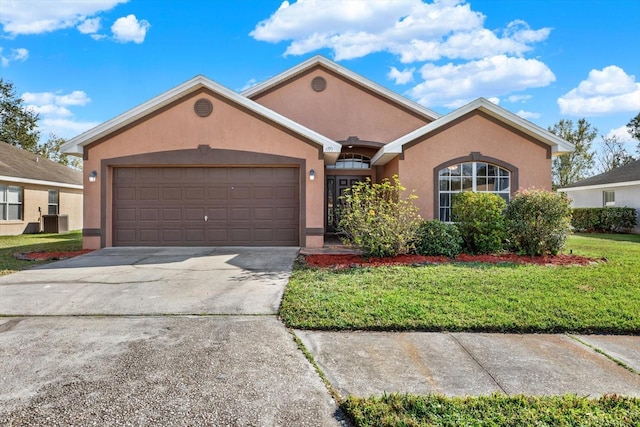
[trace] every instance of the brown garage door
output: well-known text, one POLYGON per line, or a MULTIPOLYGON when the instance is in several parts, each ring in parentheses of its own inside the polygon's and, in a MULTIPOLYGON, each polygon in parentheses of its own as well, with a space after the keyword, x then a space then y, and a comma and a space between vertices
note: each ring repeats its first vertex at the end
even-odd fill
POLYGON ((299 245, 299 168, 249 167, 128 167, 114 169, 113 208, 113 246, 224 246, 270 246, 299 245))

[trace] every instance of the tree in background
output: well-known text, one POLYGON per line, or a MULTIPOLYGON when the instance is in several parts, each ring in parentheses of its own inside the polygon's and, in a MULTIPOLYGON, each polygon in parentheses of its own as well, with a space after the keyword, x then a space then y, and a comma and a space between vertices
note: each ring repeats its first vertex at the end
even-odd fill
POLYGON ((39 115, 22 104, 23 100, 16 95, 13 84, 0 78, 0 141, 5 142, 25 150, 47 158, 75 169, 82 169, 82 160, 61 153, 61 145, 65 143, 64 139, 51 134, 46 142, 39 144, 40 134, 38 127, 39 115))
POLYGON ((635 160, 635 159, 632 155, 628 153, 624 146, 624 143, 618 140, 619 139, 615 136, 608 137, 602 136, 601 149, 597 157, 598 169, 599 173, 603 173, 627 164, 635 160))
POLYGON ((67 155, 61 153, 61 147, 66 141, 64 138, 58 137, 54 134, 50 132, 47 142, 39 145, 36 153, 40 155, 56 162, 75 169, 82 169, 82 160, 79 158, 67 155))
POLYGON ((631 119, 627 125, 628 131, 630 133, 632 137, 638 141, 639 141, 637 147, 636 151, 637 151, 639 158, 640 156, 640 113, 638 113, 635 117, 631 119))
POLYGON ((30 110, 23 104, 23 100, 16 95, 13 84, 0 78, 0 141, 13 145, 28 151, 36 153, 40 134, 38 130, 37 125, 39 118, 38 114, 30 110))
POLYGON ((591 168, 594 166, 594 154, 591 150, 591 145, 597 134, 597 129, 593 128, 583 117, 577 123, 577 127, 574 128, 574 123, 570 120, 561 120, 552 127, 549 128, 549 131, 562 138, 574 145, 575 149, 573 152, 559 155, 554 158, 552 162, 552 176, 554 189, 564 187, 589 176, 591 168))

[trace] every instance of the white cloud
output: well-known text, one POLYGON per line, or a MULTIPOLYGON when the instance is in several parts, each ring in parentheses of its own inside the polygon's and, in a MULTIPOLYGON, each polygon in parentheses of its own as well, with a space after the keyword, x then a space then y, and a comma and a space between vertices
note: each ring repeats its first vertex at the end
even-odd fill
POLYGON ((394 80, 396 84, 401 85, 406 84, 413 81, 413 74, 416 68, 404 69, 402 72, 395 67, 391 67, 387 75, 388 78, 394 80))
POLYGON ((520 110, 515 114, 525 119, 538 119, 542 116, 541 115, 540 113, 532 112, 521 110, 520 110))
POLYGON ((256 85, 257 84, 257 80, 255 78, 251 78, 240 90, 240 92, 243 92, 256 85))
POLYGON ((85 19, 82 23, 77 26, 77 29, 83 34, 94 34, 98 32, 101 27, 101 18, 97 18, 85 19))
POLYGON ((478 12, 472 11, 470 5, 462 0, 436 0, 432 3, 426 3, 421 0, 347 0, 335 1, 313 0, 299 0, 293 3, 286 1, 269 18, 258 23, 250 35, 257 40, 275 43, 285 41, 290 41, 284 55, 299 55, 325 48, 332 49, 336 60, 356 58, 375 52, 386 51, 397 55, 403 63, 422 61, 434 61, 441 58, 458 59, 475 59, 503 54, 521 56, 532 49, 531 44, 545 40, 551 32, 549 28, 533 30, 523 21, 513 21, 500 33, 483 28, 485 16, 478 12))
POLYGON ((487 99, 489 100, 487 101, 489 101, 497 105, 501 104, 500 103, 500 98, 496 97, 491 97, 487 99))
POLYGON ((89 122, 83 122, 74 120, 74 115, 70 108, 87 105, 91 100, 84 91, 76 90, 65 94, 57 92, 24 92, 21 97, 27 108, 39 114, 41 118, 39 125, 42 135, 46 135, 53 133, 59 137, 68 138, 76 135, 97 125, 99 123, 89 122))
POLYGON ((129 0, 93 0, 89 1, 79 0, 59 0, 53 1, 31 0, 21 0, 17 1, 3 1, 0 22, 5 33, 12 37, 23 34, 39 34, 72 27, 86 23, 86 18, 111 9, 121 3, 125 3, 129 0))
POLYGON ((612 65, 599 70, 594 69, 590 71, 587 79, 582 81, 578 86, 556 100, 562 114, 578 116, 589 116, 623 112, 635 112, 640 110, 640 83, 635 83, 635 76, 626 74, 624 70, 617 66, 612 65))
POLYGON ((127 16, 117 19, 111 28, 115 40, 125 43, 128 42, 132 42, 139 44, 143 42, 147 32, 151 26, 149 22, 143 19, 139 21, 138 20, 135 15, 131 14, 127 16))
POLYGON ((6 56, 2 55, 3 48, 0 46, 0 64, 4 67, 9 66, 10 62, 14 61, 18 61, 23 62, 29 57, 29 51, 24 48, 11 49, 10 54, 6 56))
POLYGON ((426 63, 421 69, 421 75, 424 80, 407 93, 424 105, 430 106, 437 105, 443 105, 449 108, 456 108, 478 97, 495 97, 529 88, 546 86, 555 80, 555 76, 545 64, 535 59, 516 58, 501 55, 456 65, 451 63, 441 66, 426 63))
POLYGON ((506 98, 510 103, 516 103, 520 102, 524 103, 533 97, 531 96, 533 95, 512 95, 506 98))
POLYGON ((607 138, 616 137, 618 141, 623 142, 635 143, 636 142, 628 131, 626 124, 617 128, 612 129, 608 132, 606 136, 607 138))

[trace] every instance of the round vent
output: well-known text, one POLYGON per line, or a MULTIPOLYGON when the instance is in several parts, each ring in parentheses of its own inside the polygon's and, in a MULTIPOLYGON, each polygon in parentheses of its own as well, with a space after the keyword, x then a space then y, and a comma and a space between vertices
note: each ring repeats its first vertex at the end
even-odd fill
POLYGON ((327 84, 326 80, 322 77, 316 77, 312 79, 311 86, 315 92, 320 92, 324 90, 325 90, 327 84))
POLYGON ((197 115, 201 117, 206 117, 210 115, 213 109, 213 106, 210 100, 202 98, 196 101, 194 105, 194 110, 197 115))

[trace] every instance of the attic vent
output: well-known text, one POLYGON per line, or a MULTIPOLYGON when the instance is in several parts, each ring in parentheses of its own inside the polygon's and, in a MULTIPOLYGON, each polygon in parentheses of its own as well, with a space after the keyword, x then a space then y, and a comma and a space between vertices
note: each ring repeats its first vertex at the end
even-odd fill
POLYGON ((194 110, 197 115, 201 117, 206 117, 210 115, 213 109, 213 106, 210 100, 202 98, 196 101, 194 105, 194 110))
POLYGON ((314 91, 319 92, 325 90, 327 84, 326 80, 322 77, 317 76, 313 79, 311 83, 311 86, 314 91))

